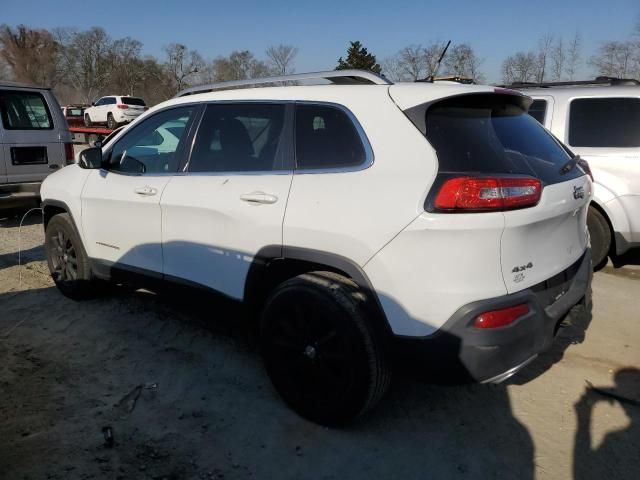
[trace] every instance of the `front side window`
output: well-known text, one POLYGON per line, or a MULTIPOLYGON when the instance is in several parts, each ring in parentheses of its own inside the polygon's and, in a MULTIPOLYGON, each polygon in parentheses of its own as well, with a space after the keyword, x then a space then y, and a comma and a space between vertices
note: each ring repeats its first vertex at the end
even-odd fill
POLYGON ((143 121, 117 141, 108 155, 108 170, 131 174, 146 174, 169 173, 176 171, 180 162, 180 156, 181 147, 187 136, 188 126, 194 115, 195 106, 186 106, 163 111, 152 116, 143 121))
POLYGON ((8 130, 48 130, 53 128, 52 117, 41 93, 33 92, 0 90, 0 113, 4 128, 8 130))
POLYGON ((541 124, 544 125, 547 107, 547 100, 534 100, 529 108, 528 113, 541 124))
POLYGON ((347 113, 340 109, 332 106, 324 105, 301 104, 296 106, 296 118, 295 122, 296 130, 295 138, 296 150, 296 168, 301 169, 316 169, 353 167, 364 164, 366 160, 366 152, 359 134, 347 113))
POLYGON ((569 132, 569 145, 577 147, 610 147, 627 148, 640 147, 640 98, 586 98, 573 100, 570 105, 569 132))
POLYGON ((114 97, 106 97, 103 102, 103 105, 107 105, 116 104, 116 98, 114 97))
POLYGON ((281 104, 233 103, 235 104, 212 104, 208 105, 200 124, 189 163, 189 172, 257 172, 279 170, 283 169, 283 162, 280 147, 284 124, 285 112, 285 105, 281 104))

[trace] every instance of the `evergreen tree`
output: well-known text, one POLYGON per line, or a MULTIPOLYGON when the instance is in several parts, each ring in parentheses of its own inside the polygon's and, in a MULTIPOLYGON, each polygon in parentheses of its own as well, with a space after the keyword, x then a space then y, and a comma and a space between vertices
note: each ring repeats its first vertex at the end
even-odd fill
POLYGON ((339 58, 337 67, 334 70, 340 70, 355 69, 368 70, 377 73, 381 73, 381 66, 377 63, 375 55, 368 52, 359 41, 352 41, 349 48, 348 48, 346 60, 341 57, 339 58))

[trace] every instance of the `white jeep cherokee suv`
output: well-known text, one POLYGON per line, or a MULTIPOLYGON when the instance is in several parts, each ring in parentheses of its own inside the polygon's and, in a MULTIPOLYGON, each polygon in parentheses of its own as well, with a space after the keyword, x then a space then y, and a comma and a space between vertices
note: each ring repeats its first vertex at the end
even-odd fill
POLYGON ((598 268, 605 264, 609 254, 616 264, 616 257, 631 249, 640 247, 640 81, 600 77, 592 81, 562 82, 514 85, 534 99, 529 113, 575 152, 588 161, 594 175, 594 195, 589 209, 588 220, 594 264, 598 268))
POLYGON ((390 380, 390 358, 411 358, 422 370, 451 370, 480 382, 506 379, 551 344, 559 322, 572 307, 584 301, 592 276, 586 218, 592 185, 590 179, 567 151, 526 112, 531 99, 517 92, 493 87, 444 83, 393 84, 369 72, 343 71, 270 78, 269 82, 324 78, 334 85, 278 86, 270 88, 224 89, 268 80, 243 81, 192 88, 149 111, 102 149, 85 149, 78 163, 49 176, 42 189, 47 259, 54 281, 65 295, 78 299, 95 293, 94 279, 145 285, 155 281, 174 282, 208 288, 258 308, 260 337, 266 368, 278 392, 299 414, 326 425, 349 420, 376 404, 390 380), (160 138, 167 129, 178 140, 169 147, 160 138))
POLYGON ((115 129, 119 125, 132 122, 134 120, 148 109, 144 101, 140 98, 125 96, 112 96, 103 97, 93 103, 91 107, 86 108, 84 112, 84 122, 86 127, 90 127, 97 123, 106 124, 108 128, 115 129))

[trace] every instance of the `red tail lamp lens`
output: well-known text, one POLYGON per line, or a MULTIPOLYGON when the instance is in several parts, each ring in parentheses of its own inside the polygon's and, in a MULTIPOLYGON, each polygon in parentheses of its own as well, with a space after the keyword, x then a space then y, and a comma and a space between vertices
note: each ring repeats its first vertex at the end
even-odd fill
POLYGON ((68 165, 73 164, 75 160, 74 158, 74 154, 73 143, 66 143, 64 144, 65 150, 65 156, 66 164, 68 165))
POLYGON ((529 308, 527 304, 522 304, 498 310, 489 311, 478 315, 474 321, 474 327, 481 329, 485 329, 502 327, 510 324, 519 318, 529 313, 529 308))
POLYGON ((118 103, 117 108, 122 109, 128 109, 129 107, 128 105, 124 104, 119 104, 118 103))
POLYGON ((477 211, 518 209, 536 205, 540 200, 542 188, 541 181, 535 178, 527 177, 456 177, 448 180, 443 184, 435 200, 435 208, 442 210, 464 210, 477 211))

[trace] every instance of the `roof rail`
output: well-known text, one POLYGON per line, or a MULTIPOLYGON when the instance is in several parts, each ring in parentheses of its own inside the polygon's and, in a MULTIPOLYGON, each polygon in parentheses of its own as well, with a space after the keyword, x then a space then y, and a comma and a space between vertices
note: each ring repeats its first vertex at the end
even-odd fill
POLYGON ((501 85, 501 87, 510 88, 543 88, 561 86, 599 85, 615 86, 640 85, 640 81, 635 79, 621 78, 602 76, 598 76, 594 80, 574 81, 542 82, 514 82, 511 84, 505 85, 501 85))
POLYGON ((383 76, 370 71, 360 70, 351 70, 326 71, 294 74, 250 79, 228 81, 191 87, 177 93, 175 97, 180 97, 195 94, 221 90, 225 90, 240 87, 247 87, 282 82, 325 79, 334 84, 347 85, 364 85, 368 84, 383 85, 391 85, 392 83, 383 76))

